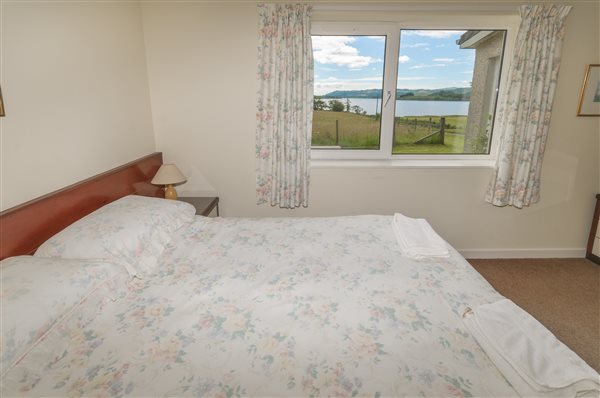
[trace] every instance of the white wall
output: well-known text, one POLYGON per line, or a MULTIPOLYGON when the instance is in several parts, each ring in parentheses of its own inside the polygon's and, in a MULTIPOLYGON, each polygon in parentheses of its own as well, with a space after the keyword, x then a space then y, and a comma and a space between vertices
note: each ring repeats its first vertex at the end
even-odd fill
POLYGON ((7 117, 0 118, 1 138, 1 187, 0 208, 5 209, 155 151, 155 146, 150 108, 140 5, 135 3, 2 2, 0 6, 1 18, 1 82, 7 117))
MULTIPOLYGON (((256 78, 257 15, 254 3, 142 3, 125 3, 2 2, 1 7, 1 77, 7 116, 1 119, 1 210, 155 151, 163 151, 167 161, 175 161, 190 178, 179 193, 219 193, 224 216, 323 216, 372 213, 390 214, 396 211, 427 218, 453 245, 461 249, 494 250, 568 249, 562 253, 580 253, 585 245, 596 193, 600 187, 600 119, 574 116, 586 64, 599 62, 598 3, 576 2, 567 22, 562 64, 543 173, 542 202, 527 209, 494 208, 481 200, 492 170, 484 169, 313 168, 310 207, 293 211, 254 205, 254 153, 256 78)), ((512 2, 495 2, 502 7, 517 5, 512 2)))
MULTIPOLYGON (((145 3, 142 7, 153 116, 157 146, 167 160, 176 162, 191 180, 179 189, 180 193, 208 193, 215 190, 221 198, 222 214, 226 216, 327 216, 371 213, 384 214, 402 212, 412 216, 425 217, 457 248, 470 250, 466 255, 477 255, 479 250, 488 250, 485 254, 500 254, 547 255, 583 255, 591 220, 595 195, 599 188, 599 126, 597 118, 576 118, 576 107, 585 65, 599 62, 598 3, 572 2, 575 6, 567 21, 562 63, 544 166, 541 203, 524 210, 493 207, 482 200, 491 173, 491 169, 420 169, 316 168, 312 170, 311 200, 309 208, 290 211, 255 205, 254 182, 254 151, 256 91, 257 12, 254 4, 178 3, 145 3)), ((501 7, 518 7, 515 2, 495 2, 501 7)))

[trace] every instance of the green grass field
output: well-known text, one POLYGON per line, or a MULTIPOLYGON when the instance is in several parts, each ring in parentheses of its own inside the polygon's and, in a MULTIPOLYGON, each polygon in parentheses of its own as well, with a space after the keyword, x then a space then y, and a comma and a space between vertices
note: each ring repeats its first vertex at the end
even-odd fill
MULTIPOLYGON (((433 137, 422 143, 414 142, 440 129, 440 116, 420 116, 418 117, 399 117, 395 118, 394 154, 445 153, 462 153, 464 145, 464 133, 467 116, 447 116, 445 122, 445 144, 441 144, 438 136, 433 137)), ((314 111, 312 143, 313 146, 338 146, 344 149, 379 149, 380 117, 372 115, 363 115, 345 112, 321 111, 314 111), (338 135, 336 143, 336 120, 338 128, 338 135)))
POLYGON ((344 112, 322 111, 314 111, 313 118, 313 123, 312 146, 331 146, 336 145, 336 119, 338 123, 339 139, 337 144, 344 149, 379 149, 379 131, 380 121, 375 116, 361 115, 353 113, 344 112))

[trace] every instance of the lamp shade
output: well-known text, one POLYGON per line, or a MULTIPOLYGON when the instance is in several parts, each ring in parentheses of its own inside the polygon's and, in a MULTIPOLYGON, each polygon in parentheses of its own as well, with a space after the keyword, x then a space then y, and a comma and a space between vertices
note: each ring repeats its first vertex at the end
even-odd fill
POLYGON ((186 178, 174 164, 163 164, 161 166, 151 182, 152 184, 161 185, 168 185, 181 183, 186 181, 186 178))

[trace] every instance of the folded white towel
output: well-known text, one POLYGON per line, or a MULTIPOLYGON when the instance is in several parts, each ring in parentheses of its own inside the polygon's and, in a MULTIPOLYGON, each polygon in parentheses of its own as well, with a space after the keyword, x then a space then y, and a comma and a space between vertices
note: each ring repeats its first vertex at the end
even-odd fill
POLYGON ((450 253, 448 245, 433 229, 426 220, 409 218, 397 212, 393 218, 392 226, 401 251, 407 257, 415 259, 421 259, 431 257, 449 257, 450 253))
POLYGON ((464 323, 484 351, 504 376, 521 396, 552 397, 565 397, 598 396, 600 392, 600 375, 588 365, 532 316, 508 299, 503 299, 494 303, 481 305, 473 309, 467 309, 463 315, 464 323))

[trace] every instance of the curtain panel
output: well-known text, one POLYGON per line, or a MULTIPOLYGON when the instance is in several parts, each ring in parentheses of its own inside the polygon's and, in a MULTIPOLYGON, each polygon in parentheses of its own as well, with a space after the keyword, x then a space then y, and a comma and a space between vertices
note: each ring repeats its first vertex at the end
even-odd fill
POLYGON ((518 208, 537 203, 540 198, 540 182, 544 152, 547 138, 560 63, 565 20, 572 7, 567 6, 551 4, 520 6, 521 21, 516 40, 515 52, 508 75, 508 83, 499 112, 498 121, 498 131, 502 134, 494 173, 485 196, 486 201, 497 206, 511 205, 518 208))
POLYGON ((308 196, 310 173, 310 153, 313 105, 313 61, 310 31, 311 6, 299 4, 258 4, 259 16, 258 78, 259 86, 257 108, 256 149, 256 182, 257 204, 267 203, 284 208, 308 207, 308 196))

